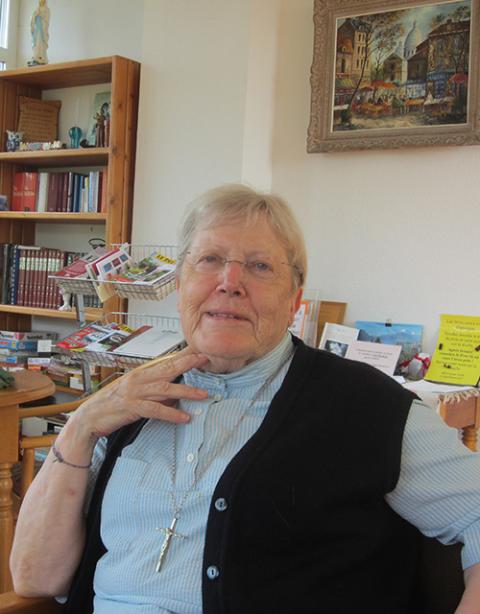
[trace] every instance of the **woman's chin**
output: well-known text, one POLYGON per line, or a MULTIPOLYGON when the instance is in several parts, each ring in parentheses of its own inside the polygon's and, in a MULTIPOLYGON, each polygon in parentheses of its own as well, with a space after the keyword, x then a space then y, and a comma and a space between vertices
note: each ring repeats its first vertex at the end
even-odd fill
MULTIPOLYGON (((234 364, 236 369, 240 368, 245 364, 251 360, 251 356, 255 353, 256 344, 254 339, 247 338, 243 335, 211 333, 210 334, 201 336, 195 335, 193 339, 189 344, 196 351, 209 357, 211 366, 234 364)), ((227 370, 226 365, 220 370, 227 370)), ((208 364, 206 369, 209 370, 208 364)))

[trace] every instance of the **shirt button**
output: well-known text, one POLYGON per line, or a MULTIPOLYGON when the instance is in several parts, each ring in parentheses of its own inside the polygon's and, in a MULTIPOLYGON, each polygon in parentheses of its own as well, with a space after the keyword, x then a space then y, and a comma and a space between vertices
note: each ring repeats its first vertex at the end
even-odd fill
POLYGON ((218 567, 214 565, 212 565, 207 568, 206 572, 207 576, 210 580, 214 580, 218 577, 220 573, 218 567))
POLYGON ((222 395, 218 394, 217 394, 215 395, 214 395, 213 399, 215 402, 219 402, 220 401, 223 399, 222 395))
POLYGON ((194 415, 198 416, 202 414, 202 409, 200 408, 196 408, 194 411, 194 415))
POLYGON ((192 453, 189 453, 186 458, 189 463, 193 462, 193 461, 195 457, 196 456, 192 453))
POLYGON ((226 510, 228 506, 227 502, 225 498, 219 498, 215 501, 214 505, 216 509, 216 510, 221 512, 226 510))

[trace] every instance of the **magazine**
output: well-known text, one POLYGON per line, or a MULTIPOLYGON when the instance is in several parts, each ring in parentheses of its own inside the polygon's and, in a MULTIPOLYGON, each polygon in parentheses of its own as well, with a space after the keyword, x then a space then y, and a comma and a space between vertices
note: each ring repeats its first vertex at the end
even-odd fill
POLYGON ((153 358, 172 351, 184 343, 184 339, 183 334, 178 331, 166 330, 160 327, 150 327, 142 333, 127 341, 117 348, 113 350, 113 353, 125 356, 144 358, 153 358))
POLYGON ((157 251, 136 263, 131 261, 123 272, 110 276, 111 281, 122 283, 153 285, 161 281, 164 282, 169 281, 174 275, 176 265, 174 260, 157 251))
POLYGON ((101 342, 120 329, 120 325, 116 323, 111 323, 104 325, 94 324, 88 325, 70 335, 61 341, 57 342, 56 346, 65 349, 75 351, 84 351, 88 345, 97 342, 101 342))
POLYGON ((108 250, 104 247, 99 246, 87 254, 73 261, 73 262, 54 274, 55 277, 72 278, 83 277, 87 277, 87 268, 89 264, 106 254, 108 250))
POLYGON ((123 343, 132 336, 134 329, 131 328, 125 325, 118 325, 118 328, 114 329, 102 339, 93 341, 85 346, 85 351, 102 352, 106 352, 111 351, 123 343))
POLYGON ((116 249, 106 251, 101 257, 94 260, 87 265, 87 271, 90 278, 100 281, 107 281, 111 279, 114 274, 122 272, 126 267, 128 263, 131 259, 128 253, 122 248, 114 248, 116 249))

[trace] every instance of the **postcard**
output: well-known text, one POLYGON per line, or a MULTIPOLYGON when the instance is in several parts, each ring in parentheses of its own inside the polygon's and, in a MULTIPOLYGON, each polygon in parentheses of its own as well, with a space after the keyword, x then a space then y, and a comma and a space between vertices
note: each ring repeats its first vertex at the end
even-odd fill
POLYGON ((352 342, 349 346, 344 357, 366 363, 376 368, 390 376, 394 375, 395 370, 401 351, 401 345, 393 345, 374 342, 370 342, 357 340, 352 342))
POLYGON ((385 344, 400 345, 401 349, 399 364, 410 361, 414 356, 422 351, 422 344, 423 326, 418 324, 381 322, 371 321, 356 321, 355 326, 360 329, 358 340, 385 344))
POLYGON ((359 329, 339 324, 335 324, 327 322, 324 327, 321 339, 319 345, 319 349, 323 349, 340 356, 345 357, 349 345, 358 338, 359 329))

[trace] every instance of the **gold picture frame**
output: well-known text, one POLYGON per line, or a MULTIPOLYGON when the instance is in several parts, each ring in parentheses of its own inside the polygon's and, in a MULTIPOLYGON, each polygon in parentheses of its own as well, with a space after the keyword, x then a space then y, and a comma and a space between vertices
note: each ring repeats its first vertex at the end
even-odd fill
POLYGON ((314 49, 311 73, 311 110, 306 149, 309 153, 428 146, 480 144, 479 79, 479 0, 441 1, 423 0, 314 0, 314 49))

